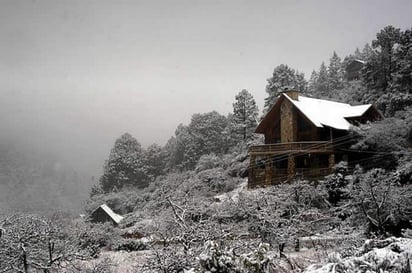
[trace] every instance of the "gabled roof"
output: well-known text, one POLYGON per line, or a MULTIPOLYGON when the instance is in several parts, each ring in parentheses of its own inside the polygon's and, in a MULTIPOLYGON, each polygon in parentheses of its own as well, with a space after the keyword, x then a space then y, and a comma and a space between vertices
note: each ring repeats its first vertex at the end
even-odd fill
POLYGON ((352 63, 353 62, 357 62, 363 64, 365 64, 365 61, 358 59, 354 59, 350 62, 352 63))
POLYGON ((124 217, 114 212, 113 211, 112 209, 105 204, 101 205, 100 208, 102 208, 106 213, 106 214, 110 216, 116 224, 120 224, 119 223, 124 217))
POLYGON ((347 118, 354 118, 363 116, 370 108, 374 108, 372 104, 353 106, 349 104, 342 103, 326 100, 311 98, 299 95, 298 100, 294 100, 284 93, 282 93, 278 98, 275 104, 264 118, 256 129, 256 133, 262 133, 268 122, 266 119, 269 118, 269 119, 273 118, 281 103, 284 99, 288 100, 310 121, 317 127, 321 128, 325 127, 329 127, 341 130, 348 130, 352 124, 348 122, 347 118))

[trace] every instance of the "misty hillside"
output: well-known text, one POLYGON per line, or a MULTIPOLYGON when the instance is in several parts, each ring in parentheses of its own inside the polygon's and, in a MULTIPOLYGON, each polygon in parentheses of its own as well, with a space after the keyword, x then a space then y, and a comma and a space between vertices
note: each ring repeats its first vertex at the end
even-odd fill
POLYGON ((54 157, 50 155, 32 153, 17 146, 10 143, 0 145, 0 209, 2 213, 13 211, 47 214, 56 211, 64 211, 74 213, 78 213, 82 208, 87 197, 91 182, 89 178, 83 176, 70 167, 60 162, 54 157))

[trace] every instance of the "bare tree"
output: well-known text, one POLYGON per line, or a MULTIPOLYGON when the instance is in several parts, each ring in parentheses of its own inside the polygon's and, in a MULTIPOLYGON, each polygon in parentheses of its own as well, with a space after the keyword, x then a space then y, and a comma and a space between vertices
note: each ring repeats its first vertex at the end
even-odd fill
POLYGON ((62 230, 58 224, 46 218, 34 215, 14 214, 5 218, 0 221, 1 232, 0 243, 0 272, 17 272, 26 273, 34 271, 40 271, 46 273, 57 272, 62 268, 70 265, 72 261, 81 257, 75 246, 70 241, 67 236, 64 236, 62 230))

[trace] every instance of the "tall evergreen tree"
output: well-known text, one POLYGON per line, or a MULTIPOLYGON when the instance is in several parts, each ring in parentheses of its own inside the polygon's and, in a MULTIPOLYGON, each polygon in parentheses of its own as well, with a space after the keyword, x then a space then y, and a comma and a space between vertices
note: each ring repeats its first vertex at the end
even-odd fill
POLYGON ((365 61, 368 60, 370 55, 373 54, 373 50, 370 44, 368 43, 367 42, 362 50, 361 55, 361 59, 365 61))
POLYGON ((117 139, 110 153, 108 161, 105 162, 103 175, 100 179, 100 184, 103 191, 108 192, 116 188, 119 189, 125 186, 135 186, 142 187, 147 186, 148 180, 144 168, 142 159, 143 151, 139 142, 128 133, 124 133, 121 137, 117 139))
POLYGON ((308 87, 308 83, 305 78, 303 73, 296 70, 295 75, 295 89, 296 89, 302 93, 307 93, 308 87))
POLYGON ((393 81, 392 85, 392 89, 402 93, 407 93, 412 94, 412 28, 404 31, 401 34, 398 47, 394 53, 393 60, 394 58, 394 64, 393 71, 391 76, 393 81))
POLYGON ((226 153, 229 147, 227 133, 228 121, 226 117, 214 111, 203 114, 194 114, 189 125, 185 126, 181 124, 178 127, 175 132, 175 136, 169 140, 166 146, 167 155, 169 163, 168 165, 168 169, 187 169, 185 170, 192 169, 202 155, 213 153, 218 155, 226 153))
POLYGON ((328 84, 329 90, 343 89, 343 74, 342 63, 340 58, 335 51, 334 51, 332 56, 330 60, 330 63, 328 67, 328 84))
POLYGON ((380 92, 384 91, 391 84, 392 80, 392 74, 394 71, 395 65, 394 61, 395 49, 395 45, 400 43, 401 32, 399 28, 395 28, 392 26, 387 26, 377 34, 376 39, 372 41, 372 47, 375 51, 370 53, 368 57, 367 62, 364 68, 364 80, 368 87, 376 90, 380 92))
POLYGON ((171 137, 168 141, 165 146, 167 157, 167 162, 166 166, 167 170, 183 169, 183 163, 186 159, 187 156, 186 151, 186 145, 191 142, 191 137, 188 131, 188 126, 182 125, 184 124, 179 124, 175 131, 175 135, 171 137))
POLYGON ((281 91, 282 91, 286 88, 301 89, 306 90, 306 81, 302 80, 302 77, 304 80, 304 75, 301 73, 295 71, 295 70, 284 64, 275 67, 272 77, 267 80, 268 83, 266 87, 267 96, 265 99, 264 114, 268 112, 270 108, 274 105, 276 99, 279 95, 281 91))
POLYGON ((355 59, 363 60, 364 58, 363 59, 362 52, 358 49, 360 48, 356 48, 352 56, 353 56, 354 60, 355 59))
POLYGON ((313 70, 310 77, 308 84, 308 90, 307 92, 312 95, 316 94, 317 83, 318 79, 318 72, 317 74, 316 70, 313 70))
POLYGON ((319 69, 317 80, 315 87, 315 96, 324 97, 328 96, 329 86, 329 81, 328 72, 326 66, 324 62, 323 61, 319 69))
POLYGON ((166 155, 166 150, 157 144, 153 144, 149 146, 148 146, 143 155, 144 170, 148 177, 153 180, 156 177, 165 173, 166 163, 167 153, 166 155))
POLYGON ((236 95, 235 99, 235 103, 233 103, 233 115, 232 119, 234 131, 232 135, 235 139, 241 139, 245 141, 251 138, 256 127, 257 126, 258 108, 254 99, 251 93, 244 89, 236 95))
POLYGON ((191 123, 188 125, 189 133, 193 136, 193 140, 199 157, 204 154, 214 153, 217 154, 222 154, 227 151, 226 138, 223 133, 227 126, 227 121, 226 117, 222 115, 215 111, 202 114, 196 114, 192 115, 191 123))

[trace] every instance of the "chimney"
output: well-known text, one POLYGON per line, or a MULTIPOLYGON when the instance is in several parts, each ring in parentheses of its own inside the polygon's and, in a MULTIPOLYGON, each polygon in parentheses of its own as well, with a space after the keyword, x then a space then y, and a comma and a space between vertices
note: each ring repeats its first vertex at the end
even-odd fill
POLYGON ((291 98, 292 99, 298 101, 299 99, 299 93, 300 93, 299 91, 294 89, 290 89, 287 87, 281 92, 279 93, 284 94, 285 94, 291 98))

